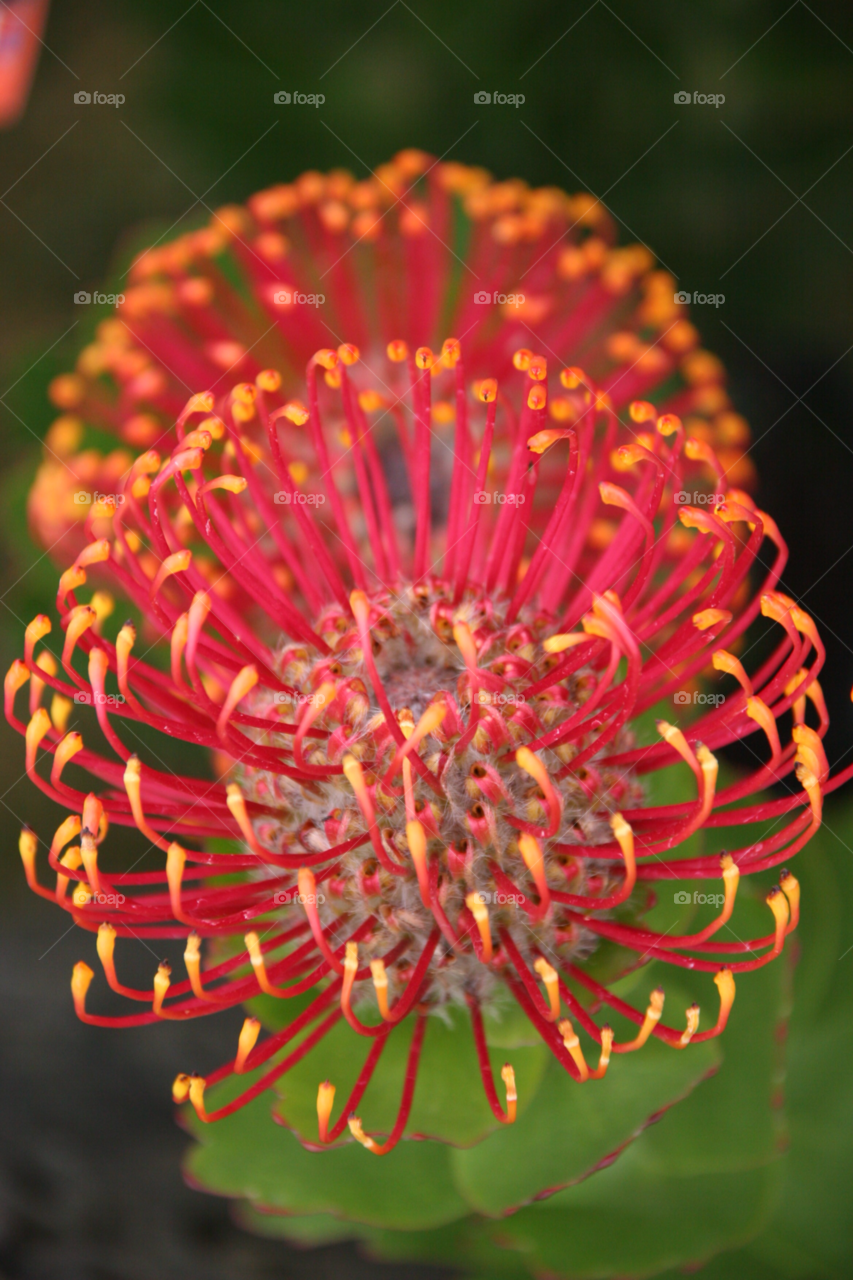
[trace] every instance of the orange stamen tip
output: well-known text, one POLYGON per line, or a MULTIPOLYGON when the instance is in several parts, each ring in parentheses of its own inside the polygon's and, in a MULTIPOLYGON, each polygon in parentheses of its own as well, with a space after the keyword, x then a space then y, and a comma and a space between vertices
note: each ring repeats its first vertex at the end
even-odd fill
POLYGON ((562 386, 568 390, 576 390, 578 387, 587 385, 587 376, 583 370, 577 367, 568 367, 561 370, 560 375, 560 381, 562 386))
POLYGON ((360 1118, 356 1116, 350 1116, 348 1119, 348 1126, 353 1137, 369 1151, 375 1154, 381 1154, 380 1150, 374 1140, 364 1133, 360 1118))
POLYGON ((159 966, 153 980, 153 989, 154 995, 152 1007, 156 1014, 161 1012, 163 1002, 171 984, 171 966, 164 960, 159 966))
POLYGON ((369 603, 368 598, 365 592, 358 590, 354 590, 349 597, 351 609, 358 622, 366 624, 369 617, 369 603))
POLYGON ((723 968, 714 977, 714 982, 718 990, 720 1001, 720 1009, 716 1027, 716 1031, 722 1031, 726 1024, 730 1010, 735 999, 736 989, 734 978, 731 969, 723 968))
MULTIPOLYGON (((70 714, 74 708, 73 701, 60 694, 55 694, 50 700, 50 717, 57 733, 64 733, 70 714)), ((74 733, 74 737, 80 741, 77 750, 82 749, 83 741, 79 733, 74 733)), ((55 766, 59 772, 60 764, 55 766)), ((59 750, 55 753, 60 755, 59 750)))
POLYGON ((415 357, 415 361, 416 365, 419 369, 426 370, 432 369, 435 362, 435 356, 429 347, 421 347, 416 350, 415 357))
POLYGON ((199 1119, 203 1122, 208 1123, 208 1118, 204 1103, 204 1094, 206 1086, 206 1082, 203 1077, 196 1075, 192 1075, 189 1079, 188 1093, 189 1099, 199 1119))
POLYGON ((585 633, 566 633, 551 636, 547 638, 542 642, 544 651, 550 654, 556 654, 587 640, 589 636, 585 633))
POLYGON ((483 403, 491 403, 495 401, 497 397, 498 384, 496 380, 491 378, 487 378, 479 381, 477 384, 475 393, 477 398, 483 403))
POLYGON ((779 886, 774 886, 766 896, 765 901, 773 913, 776 922, 777 932, 786 927, 789 919, 789 906, 788 899, 779 886))
POLYGON ((511 1064, 505 1063, 501 1069, 501 1078, 505 1086, 507 1111, 507 1123, 513 1123, 516 1117, 517 1101, 517 1091, 514 1070, 511 1064))
POLYGON ((257 1042, 261 1027, 260 1020, 254 1017, 247 1017, 244 1021, 238 1040, 238 1049, 234 1064, 234 1073, 242 1073, 245 1069, 246 1060, 257 1042))
POLYGON ((427 847, 426 834, 423 826, 420 821, 414 820, 406 822, 406 832, 409 849, 415 868, 422 900, 425 906, 430 907, 427 861, 427 847))
POLYGON ((27 682, 30 678, 30 672, 25 663, 19 659, 15 659, 12 663, 6 675, 4 684, 5 692, 12 695, 16 694, 27 682))
POLYGON ((686 1010, 686 1028, 680 1039, 679 1044, 682 1047, 686 1047, 698 1029, 700 1014, 700 1008, 698 1004, 694 1003, 686 1010))
POLYGON ((88 990, 94 976, 93 970, 82 960, 75 964, 72 973, 71 988, 75 1009, 80 1017, 85 1012, 85 1001, 88 990))
POLYGON ((461 344, 457 338, 447 338, 442 342, 441 358, 446 367, 453 368, 458 363, 461 358, 461 344))
POLYGON ((570 1019, 566 1018, 560 1021, 558 1025, 558 1030, 563 1040, 563 1045, 572 1058, 579 1071, 581 1083, 589 1078, 589 1070, 576 1032, 570 1019))
POLYGON ((286 404, 272 416, 277 417, 281 416, 298 426, 304 425, 308 420, 310 415, 304 405, 297 401, 291 401, 286 404))
POLYGON ((527 439, 527 447, 530 451, 541 455, 545 450, 558 441, 571 438, 572 432, 567 429, 549 428, 534 434, 527 439))
POLYGON ((337 349, 337 353, 341 363, 347 366, 351 366, 358 362, 360 358, 360 352, 358 347, 353 344, 346 343, 341 345, 337 349))
POLYGON ((719 623, 727 624, 732 620, 732 615, 729 611, 715 608, 710 608, 698 612, 692 616, 693 625, 702 631, 707 630, 719 623))
POLYGON ((274 369, 264 369, 258 373, 255 379, 258 389, 267 392, 275 392, 280 388, 282 380, 280 372, 274 369))
POLYGON ((356 757, 350 754, 344 756, 342 763, 343 772, 349 784, 357 796, 366 791, 366 787, 364 782, 362 766, 356 757))
POLYGON ((528 369, 533 353, 525 348, 517 350, 513 355, 512 362, 516 370, 521 371, 525 371, 528 369))
POLYGON ((602 1078, 606 1073, 610 1060, 614 1038, 614 1033, 611 1027, 606 1023, 601 1029, 601 1047, 598 1067, 596 1071, 597 1078, 602 1078))
POLYGON ((110 924, 105 922, 100 925, 97 934, 96 947, 98 956, 105 969, 112 965, 116 939, 116 929, 110 924))
POLYGON ((630 403, 629 408, 629 416, 633 422, 638 423, 648 422, 654 420, 656 413, 654 405, 647 401, 635 400, 630 403))
POLYGON ((319 1137, 322 1142, 327 1142, 328 1125, 333 1107, 336 1090, 335 1086, 327 1080, 319 1084, 316 1104, 317 1108, 319 1137))
POLYGON ((298 888, 300 896, 307 898, 313 903, 316 893, 316 881, 313 873, 310 868, 304 867, 300 867, 298 873, 298 888))
POLYGON ((396 364, 406 360, 408 353, 408 346, 403 340, 395 340, 387 343, 386 352, 389 359, 396 364))
POLYGON ((198 965, 201 958, 201 940, 198 934, 193 932, 188 936, 183 957, 187 966, 198 965))
POLYGON ((387 1021, 390 1015, 387 993, 389 984, 384 962, 380 957, 370 962, 370 968, 381 1016, 387 1021))
POLYGON ((185 1073, 179 1073, 173 1082, 172 1089, 172 1100, 177 1104, 184 1103, 189 1097, 191 1077, 185 1073))
POLYGON ((481 895, 475 891, 466 895, 465 902, 475 921, 481 938, 483 953, 482 959, 484 963, 490 963, 493 953, 493 946, 490 928, 489 913, 481 895))
POLYGON ((539 957, 534 964, 534 968, 542 980, 546 988, 550 1003, 549 1021, 555 1021, 559 1017, 560 1007, 560 997, 558 976, 556 971, 543 957, 539 957))
POLYGON ((546 406, 547 400, 547 393, 543 387, 537 384, 532 387, 528 393, 527 400, 528 407, 532 410, 541 410, 546 406))
POLYGON ((336 368, 339 362, 339 358, 337 352, 331 349, 320 349, 312 356, 312 362, 320 365, 325 369, 330 371, 336 368))
POLYGON ((788 931, 796 927, 799 920, 800 892, 800 884, 794 875, 785 869, 780 876, 779 885, 788 900, 790 908, 790 920, 788 931))
POLYGON ((658 417, 657 422, 657 431, 664 436, 669 436, 675 433, 682 428, 682 421, 676 414, 665 414, 658 417))
POLYGON ((28 828, 22 828, 19 839, 19 850, 24 866, 28 883, 32 883, 38 844, 36 835, 28 828))

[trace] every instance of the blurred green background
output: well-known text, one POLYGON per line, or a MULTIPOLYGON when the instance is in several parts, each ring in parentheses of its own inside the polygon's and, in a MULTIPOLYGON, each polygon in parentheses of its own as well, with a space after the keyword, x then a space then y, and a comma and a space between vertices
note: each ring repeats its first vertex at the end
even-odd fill
MULTIPOLYGON (((782 586, 817 618, 829 652, 824 684, 834 721, 828 741, 833 768, 850 763, 853 734, 853 612, 849 585, 853 545, 853 215, 853 11, 843 5, 721 0, 711 5, 599 0, 532 6, 510 0, 481 3, 313 3, 159 0, 53 4, 29 106, 21 122, 0 137, 0 415, 4 442, 0 516, 0 647, 5 665, 20 651, 22 628, 55 591, 55 572, 26 536, 23 499, 51 413, 44 390, 51 376, 70 365, 98 318, 72 301, 76 290, 103 287, 140 227, 181 229, 212 209, 309 168, 349 167, 358 177, 405 145, 488 167, 495 175, 592 191, 612 209, 624 242, 642 239, 690 292, 724 294, 721 307, 696 307, 693 320, 729 369, 734 402, 752 424, 762 500, 791 542, 791 561, 782 586), (278 89, 326 95, 322 107, 274 105, 278 89), (121 107, 74 104, 78 89, 126 96, 121 107), (525 95, 521 107, 474 104, 478 90, 525 95), (725 95, 720 106, 675 103, 676 92, 725 95)), ((81 946, 50 907, 26 894, 15 844, 23 820, 49 834, 54 816, 24 781, 20 740, 3 731, 1 766, 4 1047, 0 1052, 4 1135, 0 1176, 0 1275, 12 1277, 426 1276, 426 1269, 368 1264, 345 1245, 307 1255, 239 1233, 223 1205, 183 1188, 176 1161, 186 1140, 173 1127, 166 1089, 178 1059, 207 1069, 234 1035, 230 1023, 118 1036, 79 1027, 71 1014, 66 981, 81 946)), ((838 945, 819 1022, 809 1009, 795 1015, 793 1062, 808 1061, 792 1082, 803 1154, 784 1201, 806 1213, 797 1248, 762 1249, 726 1262, 720 1276, 849 1275, 849 1194, 832 1200, 815 1180, 818 1168, 828 1187, 850 1187, 853 1107, 844 1001, 853 968, 839 905, 845 899, 853 824, 837 802, 824 845, 826 901, 805 901, 813 939, 832 935, 838 945)))

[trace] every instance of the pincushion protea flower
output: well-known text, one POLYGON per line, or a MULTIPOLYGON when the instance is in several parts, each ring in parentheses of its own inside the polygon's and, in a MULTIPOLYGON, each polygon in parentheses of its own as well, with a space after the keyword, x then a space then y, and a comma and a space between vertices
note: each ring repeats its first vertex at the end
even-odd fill
POLYGON ((645 278, 645 299, 631 312, 644 255, 608 248, 597 235, 568 244, 572 221, 602 226, 599 206, 504 183, 407 153, 366 184, 312 174, 219 215, 216 227, 144 255, 123 309, 55 394, 138 445, 141 413, 168 451, 140 453, 115 496, 88 508, 81 551, 61 576, 56 603, 64 636, 60 660, 37 646, 52 630, 39 614, 6 678, 6 716, 25 739, 28 776, 67 810, 47 853, 56 887, 40 882, 35 835, 22 832, 21 851, 29 884, 92 933, 109 987, 147 1008, 121 1017, 86 1008, 93 970, 80 961, 71 980, 76 1012, 87 1023, 117 1027, 205 1015, 265 993, 283 1000, 317 992, 290 1024, 261 1040, 259 1019, 246 1018, 234 1059, 208 1077, 178 1075, 173 1092, 207 1122, 232 1114, 280 1079, 342 1019, 370 1045, 362 1072, 334 1122, 335 1082, 318 1082, 316 1147, 350 1135, 378 1156, 404 1135, 430 1018, 449 1004, 468 1009, 485 1096, 498 1122, 516 1120, 514 1069, 503 1067, 504 1104, 493 1079, 482 1014, 507 990, 570 1077, 580 1085, 605 1076, 612 1055, 639 1051, 652 1035, 678 1052, 724 1031, 739 975, 774 960, 798 921, 799 884, 787 870, 769 895, 766 935, 722 940, 741 878, 787 862, 820 826, 822 795, 834 788, 821 743, 828 722, 817 678, 825 655, 813 619, 777 589, 787 550, 775 523, 743 490, 729 487, 711 427, 688 436, 677 409, 717 413, 726 404, 713 359, 693 353, 697 383, 674 384, 694 335, 645 278), (621 974, 652 959, 714 975, 720 1002, 710 1019, 691 1005, 684 1026, 667 1024, 661 988, 635 1009, 592 972, 603 944, 618 944, 621 974), (529 273, 536 307, 501 318, 449 292, 452 257, 443 244, 460 191, 473 228, 469 259, 493 292, 529 273), (692 934, 645 927, 652 882, 720 880, 720 912, 692 934), (416 1020, 397 1120, 388 1134, 370 1136, 367 1089, 388 1038, 409 1014, 416 1020), (246 335, 257 318, 216 257, 226 244, 252 277, 254 305, 267 306, 292 364, 308 352, 301 400, 292 369, 257 368, 246 335), (352 341, 310 349, 326 322, 274 312, 275 285, 298 286, 328 261, 340 323, 352 341), (683 728, 659 718, 655 745, 637 746, 631 722, 696 681, 728 675, 738 688, 683 728), (186 978, 175 982, 165 962, 146 991, 122 984, 116 961, 117 938, 186 938, 186 978), (144 763, 132 752, 136 724, 215 751, 222 780, 212 783, 144 763), (112 826, 135 826, 166 858, 161 872, 110 872, 99 863, 100 846, 112 826), (91 574, 135 605, 153 642, 169 640, 168 673, 152 663, 131 622, 106 639, 113 599, 102 586, 87 604, 77 597, 91 574), (751 677, 734 652, 760 612, 780 629, 778 645, 751 677), (667 806, 650 805, 643 778, 674 765, 694 780, 695 798, 667 806), (719 790, 716 750, 752 734, 757 768, 719 790), (93 706, 109 755, 93 749, 66 723, 76 702, 93 706), (174 380, 225 382, 215 363, 236 362, 244 380, 176 402, 174 380), (730 853, 685 856, 682 846, 701 829, 731 828, 730 853), (243 1072, 257 1073, 248 1089, 211 1108, 209 1087, 243 1072), (72 760, 103 787, 87 794, 62 776, 72 760), (795 772, 798 785, 783 799, 749 798, 795 772), (459 336, 420 346, 449 313, 459 336), (615 1038, 607 1009, 636 1025, 636 1034, 615 1038), (15 696, 30 681, 30 721, 18 719, 15 696), (559 367, 562 352, 584 348, 590 364, 559 367), (358 281, 355 244, 376 275, 358 281), (241 853, 207 848, 211 840, 242 841, 241 853), (662 381, 666 412, 644 398, 662 381), (772 831, 750 841, 750 825, 771 819, 772 831), (172 437, 156 416, 178 408, 172 437), (620 309, 634 329, 607 331, 620 309), (777 723, 790 712, 790 741, 783 745, 777 723), (217 951, 203 970, 205 940, 217 951))

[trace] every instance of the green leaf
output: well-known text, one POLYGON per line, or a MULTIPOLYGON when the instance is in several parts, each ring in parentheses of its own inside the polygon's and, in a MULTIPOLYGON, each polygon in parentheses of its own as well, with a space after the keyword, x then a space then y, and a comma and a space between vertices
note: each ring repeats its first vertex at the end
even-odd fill
POLYGON ((452 1151, 451 1162, 455 1183, 473 1208, 487 1215, 501 1215, 531 1200, 546 1190, 555 1190, 582 1179, 641 1132, 651 1117, 687 1094, 717 1065, 719 1053, 713 1040, 678 1052, 653 1039, 638 1053, 613 1058, 606 1078, 579 1085, 554 1061, 522 1122, 504 1128, 478 1147, 452 1151))
MULTIPOLYGON (((239 1205, 233 1214, 237 1222, 246 1230, 262 1236, 286 1239, 298 1246, 306 1248, 360 1238, 364 1230, 359 1224, 333 1217, 329 1214, 295 1215, 266 1211, 245 1201, 239 1205)), ((401 1233, 405 1238, 414 1233, 407 1233, 401 1233)))
MULTIPOLYGON (((475 1145, 500 1126, 485 1099, 468 1012, 449 1007, 442 1016, 429 1016, 418 1072, 418 1079, 406 1134, 429 1137, 461 1146, 475 1145)), ((308 1142, 317 1143, 316 1097, 319 1083, 328 1078, 337 1088, 333 1121, 339 1116, 373 1043, 341 1021, 282 1081, 282 1101, 275 1106, 279 1119, 308 1142)), ((367 1132, 387 1134, 393 1127, 398 1110, 415 1019, 410 1017, 391 1033, 358 1111, 367 1132)), ((517 1043, 490 1051, 494 1079, 501 1093, 500 1070, 509 1055, 515 1069, 521 1111, 534 1098, 548 1063, 548 1051, 533 1031, 537 1044, 517 1045, 519 1037, 532 1034, 516 1021, 497 1022, 486 1022, 489 1035, 517 1043)), ((353 1141, 345 1128, 342 1140, 353 1141)))
POLYGON ((582 1280, 604 1277, 646 1277, 680 1264, 699 1262, 754 1235, 766 1220, 773 1203, 774 1170, 765 1168, 730 1174, 705 1174, 692 1177, 651 1176, 644 1167, 639 1148, 592 1179, 557 1196, 545 1205, 522 1210, 489 1233, 492 1241, 520 1253, 532 1273, 582 1280))
MULTIPOLYGON (((747 1168, 767 1162, 780 1154, 784 1133, 779 1105, 784 1062, 778 1033, 789 1010, 790 952, 762 968, 736 976, 736 997, 725 1032, 718 1040, 723 1059, 720 1071, 695 1091, 643 1143, 644 1150, 660 1172, 686 1175, 747 1168)), ((769 911, 763 903, 740 903, 738 934, 742 937, 759 936, 768 926, 769 911)), ((714 1010, 716 994, 710 975, 695 975, 688 977, 702 1009, 714 1010)))
POLYGON ((234 1114, 210 1125, 189 1121, 200 1142, 190 1150, 186 1163, 188 1180, 215 1194, 247 1200, 294 1214, 305 1215, 328 1213, 358 1222, 407 1230, 431 1228, 464 1216, 469 1208, 453 1185, 449 1167, 450 1147, 436 1142, 402 1142, 387 1158, 373 1156, 356 1143, 322 1152, 308 1152, 293 1134, 271 1119, 268 1096, 262 1096, 234 1114))

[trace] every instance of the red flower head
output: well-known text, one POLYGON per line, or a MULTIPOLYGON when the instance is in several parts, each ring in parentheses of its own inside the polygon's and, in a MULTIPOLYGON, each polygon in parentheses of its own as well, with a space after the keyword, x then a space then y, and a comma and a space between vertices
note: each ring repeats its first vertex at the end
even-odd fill
POLYGON ((652 1034, 676 1050, 723 1032, 738 974, 773 960, 798 920, 798 883, 787 870, 770 894, 767 934, 723 941, 741 876, 779 866, 817 830, 829 773, 821 741, 828 724, 817 678, 825 654, 813 620, 777 588, 787 552, 775 522, 729 481, 734 431, 716 361, 695 349, 695 334, 643 249, 612 249, 605 212, 590 199, 489 181, 483 173, 405 153, 367 182, 312 173, 217 215, 213 226, 142 255, 120 310, 53 393, 69 409, 147 450, 85 519, 89 539, 59 581, 61 658, 34 648, 52 629, 40 614, 6 680, 6 717, 24 736, 31 780, 68 810, 48 850, 55 890, 38 881, 35 835, 24 831, 20 847, 30 885, 92 932, 109 986, 147 1008, 121 1018, 86 1011, 92 969, 78 963, 71 986, 80 1018, 112 1027, 200 1016, 265 993, 285 999, 313 990, 314 1000, 290 1024, 259 1042, 260 1022, 246 1018, 235 1060, 206 1079, 179 1075, 174 1091, 208 1121, 236 1110, 283 1075, 342 1017, 371 1044, 364 1069, 336 1124, 329 1082, 318 1091, 319 1140, 330 1143, 347 1130, 376 1155, 391 1149, 404 1131, 430 1015, 449 1002, 468 1008, 486 1096, 499 1121, 515 1120, 514 1071, 504 1067, 505 1106, 494 1085, 480 1011, 507 988, 573 1080, 601 1078, 612 1054, 638 1050, 652 1034), (662 989, 636 1010, 593 976, 594 959, 608 943, 622 959, 618 974, 651 959, 715 974, 720 1009, 708 1020, 692 1005, 684 1027, 666 1024, 662 989), (410 1012, 417 1021, 397 1124, 380 1143, 354 1114, 389 1035, 410 1012), (719 880, 719 914, 694 933, 658 932, 642 923, 657 884, 719 880), (146 991, 122 984, 113 951, 122 938, 186 938, 186 978, 173 983, 165 962, 146 991), (137 724, 215 751, 222 781, 177 775, 133 753, 137 724), (163 871, 114 873, 99 864, 100 844, 113 825, 136 826, 166 857, 163 871), (751 676, 735 654, 759 613, 779 631, 775 647, 751 676), (135 605, 147 642, 130 621, 107 639, 112 596, 77 597, 91 573, 135 605), (719 790, 716 751, 750 737, 758 767, 719 790), (667 699, 690 704, 683 726, 658 718, 656 742, 640 746, 631 724, 667 699), (643 780, 672 765, 693 783, 683 802, 656 806, 643 780), (247 1091, 208 1113, 204 1088, 228 1075, 265 1068, 247 1091), (707 857, 682 848, 700 829, 731 828, 731 852, 707 857), (107 750, 95 751, 66 721, 77 703, 93 707, 107 750), (62 776, 71 760, 99 781, 99 794, 78 790, 62 776), (637 1025, 624 1040, 593 1015, 610 1008, 637 1025), (783 799, 749 798, 793 773, 798 781, 783 799), (30 681, 30 722, 17 719, 16 694, 30 681), (769 818, 774 828, 751 841, 750 827, 769 818), (158 666, 156 641, 169 642, 170 660, 158 666), (209 967, 201 968, 204 941, 216 943, 209 967))

